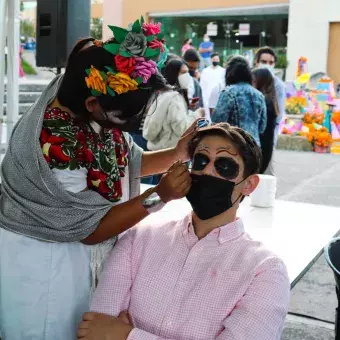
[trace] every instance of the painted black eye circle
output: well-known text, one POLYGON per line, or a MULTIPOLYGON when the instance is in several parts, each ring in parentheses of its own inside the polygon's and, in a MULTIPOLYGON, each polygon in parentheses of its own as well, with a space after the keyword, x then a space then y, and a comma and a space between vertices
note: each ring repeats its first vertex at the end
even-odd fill
POLYGON ((234 179, 238 176, 239 172, 239 166, 236 162, 236 161, 231 158, 227 157, 216 158, 214 165, 215 165, 216 172, 222 177, 226 179, 234 179))
POLYGON ((199 171, 204 170, 204 168, 208 165, 210 161, 209 157, 201 153, 196 153, 193 160, 192 170, 199 171))

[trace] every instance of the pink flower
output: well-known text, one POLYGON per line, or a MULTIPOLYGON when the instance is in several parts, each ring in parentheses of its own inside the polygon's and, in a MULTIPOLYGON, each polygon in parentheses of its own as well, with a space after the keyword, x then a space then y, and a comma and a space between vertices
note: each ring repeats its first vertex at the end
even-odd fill
POLYGON ((157 73, 157 64, 152 60, 150 60, 146 61, 144 57, 137 57, 139 58, 135 58, 136 62, 135 69, 132 75, 134 79, 135 78, 139 77, 143 78, 143 83, 147 83, 147 82, 150 78, 152 75, 157 73))
POLYGON ((152 49, 156 49, 159 48, 161 52, 164 52, 164 46, 162 42, 163 41, 160 41, 156 39, 154 39, 154 40, 148 43, 148 47, 152 49))
POLYGON ((151 24, 153 23, 144 23, 142 26, 145 36, 156 35, 160 33, 161 31, 161 23, 151 24))

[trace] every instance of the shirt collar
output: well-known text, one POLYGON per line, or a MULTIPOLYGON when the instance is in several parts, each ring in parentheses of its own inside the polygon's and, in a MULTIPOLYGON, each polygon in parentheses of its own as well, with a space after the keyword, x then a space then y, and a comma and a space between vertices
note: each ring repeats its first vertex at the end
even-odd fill
MULTIPOLYGON (((220 244, 230 241, 237 238, 245 232, 244 226, 242 221, 239 217, 235 221, 217 228, 211 231, 206 237, 217 237, 220 244)), ((190 212, 184 219, 182 227, 183 228, 182 232, 183 236, 193 234, 194 236, 194 230, 192 222, 192 215, 190 212)))

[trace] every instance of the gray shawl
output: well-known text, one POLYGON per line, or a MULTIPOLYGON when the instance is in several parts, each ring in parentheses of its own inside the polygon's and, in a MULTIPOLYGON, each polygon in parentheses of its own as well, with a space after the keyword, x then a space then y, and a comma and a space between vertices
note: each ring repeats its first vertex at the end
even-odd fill
MULTIPOLYGON (((2 181, 0 201, 0 227, 21 234, 38 239, 55 242, 70 242, 79 241, 85 238, 95 231, 102 219, 114 204, 105 199, 97 193, 90 190, 78 193, 72 193, 65 190, 55 177, 44 158, 39 141, 45 108, 55 98, 63 76, 57 76, 48 86, 37 101, 20 120, 15 127, 9 143, 7 152, 3 160, 1 168, 1 175, 2 181)), ((139 180, 135 179, 140 173, 142 150, 134 144, 130 135, 124 134, 129 147, 129 162, 130 198, 139 194, 139 180)))

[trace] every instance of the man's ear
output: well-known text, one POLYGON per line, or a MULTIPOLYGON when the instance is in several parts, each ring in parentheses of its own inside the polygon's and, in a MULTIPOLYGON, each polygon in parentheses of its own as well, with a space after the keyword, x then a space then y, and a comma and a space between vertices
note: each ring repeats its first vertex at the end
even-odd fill
POLYGON ((260 179, 258 175, 250 175, 245 182, 244 189, 243 187, 242 194, 245 196, 249 196, 257 187, 259 183, 260 179))
POLYGON ((100 107, 99 104, 98 98, 93 96, 89 96, 85 101, 85 106, 88 112, 97 112, 99 107, 100 107))

